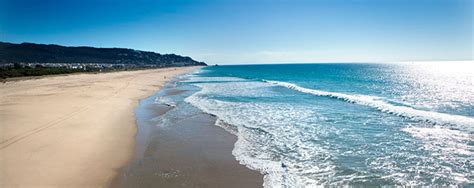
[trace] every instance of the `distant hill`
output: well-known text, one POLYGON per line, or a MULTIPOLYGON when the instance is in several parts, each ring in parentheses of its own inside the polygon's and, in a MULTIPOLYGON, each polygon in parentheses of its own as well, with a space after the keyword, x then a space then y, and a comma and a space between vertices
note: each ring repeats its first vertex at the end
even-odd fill
POLYGON ((105 48, 83 47, 68 47, 56 45, 50 45, 27 43, 17 44, 0 42, 0 64, 17 63, 60 63, 67 64, 76 63, 91 64, 95 63, 108 64, 143 65, 152 65, 160 67, 206 65, 205 63, 196 61, 189 57, 172 54, 161 54, 153 52, 149 52, 122 48, 105 48))

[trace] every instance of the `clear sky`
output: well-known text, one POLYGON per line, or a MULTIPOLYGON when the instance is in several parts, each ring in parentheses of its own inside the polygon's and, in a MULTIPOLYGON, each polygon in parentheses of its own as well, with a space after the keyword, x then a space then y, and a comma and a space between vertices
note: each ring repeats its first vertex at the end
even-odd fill
POLYGON ((57 44, 72 46, 122 47, 165 53, 173 53, 190 56, 195 59, 212 64, 262 63, 347 62, 376 62, 438 60, 473 60, 473 0, 270 0, 168 0, 0 0, 0 41, 19 43, 26 42, 57 44))

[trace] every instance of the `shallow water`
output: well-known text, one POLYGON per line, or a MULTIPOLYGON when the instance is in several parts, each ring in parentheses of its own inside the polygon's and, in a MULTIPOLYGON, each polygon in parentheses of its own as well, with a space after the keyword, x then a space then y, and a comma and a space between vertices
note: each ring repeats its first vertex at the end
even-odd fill
POLYGON ((313 185, 346 185, 369 186, 392 185, 473 185, 474 181, 474 75, 471 64, 455 66, 443 64, 432 66, 416 64, 391 65, 379 64, 302 64, 300 65, 251 65, 206 67, 193 74, 184 76, 178 84, 199 87, 198 91, 184 100, 206 112, 217 116, 218 120, 216 125, 224 128, 238 137, 233 153, 240 163, 265 174, 265 187, 287 186, 292 187, 301 187, 313 185))
POLYGON ((180 187, 259 187, 262 183, 262 176, 256 171, 252 171, 238 163, 231 154, 236 138, 227 132, 215 126, 216 118, 185 102, 184 99, 200 89, 192 85, 182 84, 175 84, 179 79, 168 83, 156 94, 140 101, 139 105, 135 110, 138 131, 136 136, 135 149, 133 157, 112 182, 110 187, 164 187, 169 188, 180 187))

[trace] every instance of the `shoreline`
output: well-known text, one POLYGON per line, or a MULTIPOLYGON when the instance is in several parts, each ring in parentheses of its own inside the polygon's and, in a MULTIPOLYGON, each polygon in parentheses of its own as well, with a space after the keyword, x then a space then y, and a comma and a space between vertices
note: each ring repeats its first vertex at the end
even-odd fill
POLYGON ((19 186, 88 187, 97 187, 108 186, 113 178, 117 175, 119 169, 130 160, 133 152, 136 130, 135 121, 135 115, 133 111, 141 99, 148 96, 159 89, 174 76, 191 71, 197 67, 178 67, 171 68, 116 72, 95 74, 79 74, 59 75, 0 83, 0 118, 2 122, 0 138, 0 163, 2 167, 0 178, 0 185, 7 187, 19 186))
POLYGON ((263 187, 263 175, 240 164, 232 154, 237 137, 222 128, 215 125, 217 118, 200 110, 185 102, 184 98, 193 93, 192 89, 176 85, 177 80, 172 80, 153 95, 141 100, 135 111, 137 122, 137 130, 134 156, 115 178, 109 187, 263 187))

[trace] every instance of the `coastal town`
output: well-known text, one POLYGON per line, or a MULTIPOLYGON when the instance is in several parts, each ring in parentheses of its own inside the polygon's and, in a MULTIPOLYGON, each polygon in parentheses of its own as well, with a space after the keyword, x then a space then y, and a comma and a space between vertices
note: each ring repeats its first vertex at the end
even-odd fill
POLYGON ((103 69, 113 69, 136 68, 151 68, 174 67, 179 67, 186 66, 186 64, 182 62, 174 62, 170 64, 121 64, 99 63, 8 63, 0 64, 0 68, 12 68, 18 66, 25 68, 62 68, 82 70, 89 70, 94 69, 92 70, 103 69))
POLYGON ((163 54, 138 50, 121 48, 113 48, 77 47, 69 47, 57 45, 45 44, 23 43, 19 44, 0 42, 0 79, 27 76, 36 76, 82 72, 104 72, 124 70, 132 70, 173 67, 198 66, 207 66, 204 62, 196 61, 189 57, 172 54, 163 54))

